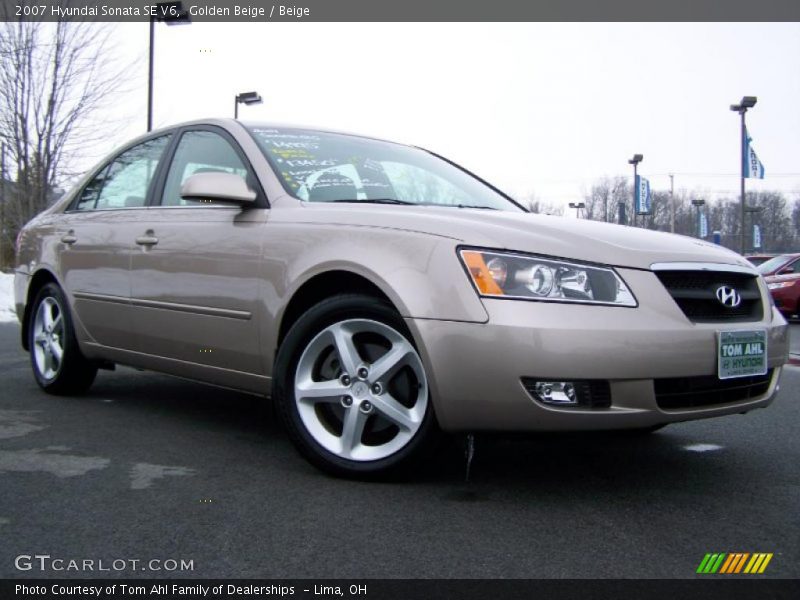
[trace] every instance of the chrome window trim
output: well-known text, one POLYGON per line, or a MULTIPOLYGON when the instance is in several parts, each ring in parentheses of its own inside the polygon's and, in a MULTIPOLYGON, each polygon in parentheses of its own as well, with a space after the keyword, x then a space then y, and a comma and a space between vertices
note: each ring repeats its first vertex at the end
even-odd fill
MULTIPOLYGON (((100 212, 125 211, 134 210, 171 209, 169 210, 180 209, 237 209, 244 210, 243 207, 235 203, 229 203, 225 204, 208 204, 176 205, 165 206, 157 205, 152 205, 137 207, 114 207, 86 210, 65 210, 63 214, 88 214, 100 212)), ((261 208, 259 207, 245 207, 248 208, 261 208)))
POLYGON ((64 210, 62 214, 89 214, 99 212, 126 211, 133 210, 145 210, 149 208, 149 206, 138 206, 136 207, 111 207, 95 209, 72 209, 64 210))
POLYGON ((650 265, 651 271, 698 271, 727 272, 740 273, 758 276, 759 272, 754 267, 746 267, 739 265, 720 263, 690 262, 665 262, 661 263, 654 263, 650 265))
POLYGON ((250 206, 244 206, 233 202, 223 203, 217 203, 219 204, 205 203, 201 203, 185 205, 151 205, 146 208, 153 210, 166 210, 189 209, 216 209, 237 210, 241 211, 253 208, 263 208, 254 205, 250 206))

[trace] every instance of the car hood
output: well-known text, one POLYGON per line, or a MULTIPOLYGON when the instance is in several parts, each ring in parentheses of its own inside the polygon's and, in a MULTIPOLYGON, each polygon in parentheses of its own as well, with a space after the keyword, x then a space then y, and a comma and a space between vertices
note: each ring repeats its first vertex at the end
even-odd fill
POLYGON ((800 274, 792 273, 794 274, 774 275, 765 276, 765 281, 769 283, 778 282, 791 281, 796 280, 800 280, 800 274))
POLYGON ((466 245, 539 254, 624 267, 647 269, 658 262, 699 262, 731 264, 754 269, 743 257, 718 245, 689 237, 594 221, 535 214, 488 210, 423 206, 416 207, 388 205, 303 203, 297 210, 273 211, 279 220, 328 224, 383 227, 424 233, 456 239, 466 245))

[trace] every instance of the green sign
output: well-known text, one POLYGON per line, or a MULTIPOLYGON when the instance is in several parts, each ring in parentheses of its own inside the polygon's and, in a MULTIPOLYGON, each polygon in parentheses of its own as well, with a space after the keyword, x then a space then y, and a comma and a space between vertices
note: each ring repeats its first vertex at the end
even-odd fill
POLYGON ((767 347, 766 330, 749 330, 747 331, 727 331, 719 332, 718 345, 718 375, 720 379, 725 379, 767 374, 767 347))

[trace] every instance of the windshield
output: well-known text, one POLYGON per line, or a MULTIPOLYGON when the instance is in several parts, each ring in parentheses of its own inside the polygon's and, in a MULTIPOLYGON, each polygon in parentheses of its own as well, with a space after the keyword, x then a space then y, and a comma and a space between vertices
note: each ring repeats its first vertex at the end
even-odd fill
POLYGON ((768 274, 777 270, 784 264, 789 262, 793 256, 790 255, 778 255, 757 266, 757 270, 762 274, 768 274))
POLYGON ((297 129, 251 127, 250 131, 264 153, 288 193, 301 200, 312 202, 361 202, 444 206, 468 208, 480 208, 510 211, 523 211, 518 205, 465 171, 430 153, 416 148, 354 136, 297 129))

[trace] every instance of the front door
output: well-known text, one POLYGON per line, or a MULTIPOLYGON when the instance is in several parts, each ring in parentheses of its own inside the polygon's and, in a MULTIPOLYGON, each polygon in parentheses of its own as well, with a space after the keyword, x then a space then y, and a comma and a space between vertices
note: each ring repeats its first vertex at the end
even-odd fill
POLYGON ((218 372, 210 378, 224 382, 230 379, 218 376, 224 371, 257 374, 262 372, 259 343, 259 295, 262 270, 261 256, 262 238, 269 212, 245 155, 232 138, 217 128, 205 127, 181 132, 168 170, 163 177, 162 191, 147 212, 148 219, 139 223, 131 259, 131 301, 140 352, 156 360, 170 360, 169 370, 204 379, 203 368, 218 372), (181 199, 180 192, 183 182, 194 173, 221 171, 242 175, 253 189, 259 189, 259 199, 255 207, 242 208, 238 205, 181 199))

